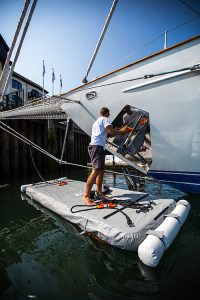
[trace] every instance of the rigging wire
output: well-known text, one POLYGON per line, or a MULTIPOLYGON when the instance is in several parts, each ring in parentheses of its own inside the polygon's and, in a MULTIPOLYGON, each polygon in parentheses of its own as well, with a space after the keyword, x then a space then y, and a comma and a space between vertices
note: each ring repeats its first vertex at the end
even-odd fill
POLYGON ((167 31, 170 32, 175 31, 177 29, 185 25, 186 24, 187 24, 199 18, 200 16, 197 16, 193 18, 187 21, 186 21, 183 23, 174 27, 167 31))
POLYGON ((118 2, 118 0, 114 0, 108 16, 107 18, 101 34, 95 49, 89 64, 87 69, 85 77, 84 77, 82 82, 85 83, 87 82, 87 77, 90 71, 95 59, 99 49, 102 42, 107 29, 113 14, 115 9, 118 2))
POLYGON ((148 79, 154 77, 165 75, 173 73, 186 71, 188 70, 195 71, 193 70, 198 70, 200 66, 200 64, 197 64, 192 66, 179 69, 164 72, 152 74, 147 74, 142 76, 129 79, 118 81, 113 82, 105 84, 95 85, 97 86, 87 87, 83 86, 83 88, 78 88, 79 91, 86 90, 108 86, 122 83, 134 81, 144 79, 148 79))
MULTIPOLYGON (((67 165, 69 165, 83 168, 92 169, 92 167, 84 165, 82 165, 65 161, 62 161, 43 149, 25 137, 14 130, 14 129, 0 121, 0 124, 4 125, 9 129, 7 129, 0 125, 0 128, 10 134, 19 139, 30 146, 41 152, 45 155, 59 163, 67 165)), ((132 174, 125 174, 121 172, 117 172, 110 170, 105 170, 106 174, 107 173, 118 175, 129 176, 139 179, 138 178, 154 182, 160 184, 160 181, 154 178, 149 176, 150 177, 139 176, 132 174)), ((41 177, 44 182, 45 180, 41 177)))
POLYGON ((144 45, 140 48, 136 50, 130 54, 126 57, 120 60, 119 62, 115 64, 105 71, 105 73, 109 72, 114 68, 126 60, 131 57, 135 54, 139 52, 144 49, 151 44, 162 37, 164 34, 163 32, 162 34, 150 41, 144 45))
MULTIPOLYGON (((156 37, 150 41, 145 44, 145 45, 129 54, 128 56, 122 59, 117 63, 113 65, 108 69, 103 73, 111 72, 110 71, 114 68, 119 65, 123 62, 125 61, 137 53, 141 51, 147 47, 151 44, 159 39, 166 34, 164 33, 162 33, 162 34, 156 37)), ((198 15, 198 16, 191 19, 180 24, 175 27, 171 28, 172 29, 167 30, 168 33, 173 31, 185 25, 186 24, 191 22, 199 18, 200 17, 200 13, 194 10, 198 15)), ((103 75, 100 75, 96 77, 99 77, 103 75)), ((178 0, 182 2, 184 1, 178 0)))
POLYGON ((38 175, 42 180, 42 181, 46 183, 46 181, 42 176, 39 171, 36 165, 33 157, 32 146, 31 144, 29 150, 30 148, 30 154, 33 165, 38 175))
MULTIPOLYGON (((28 17, 21 36, 20 39, 18 46, 16 50, 16 53, 10 69, 5 83, 3 87, 2 95, 1 97, 1 101, 3 100, 2 96, 5 95, 9 82, 10 82, 13 71, 19 56, 23 43, 25 37, 30 23, 37 3, 37 0, 33 0, 33 2, 32 2, 28 17)), ((20 26, 19 30, 21 28, 20 26)), ((30 2, 29 0, 28 2, 30 2)), ((17 35, 18 37, 18 34, 17 35)))
POLYGON ((9 126, 5 124, 1 121, 0 120, 0 124, 2 124, 3 126, 0 125, 0 128, 7 132, 8 133, 19 139, 23 142, 29 145, 29 146, 31 145, 37 150, 48 156, 53 159, 57 161, 57 162, 60 161, 60 160, 40 147, 22 135, 9 126), (6 128, 3 127, 4 125, 6 128))
POLYGON ((11 46, 7 55, 6 61, 5 61, 1 76, 0 77, 0 92, 3 92, 3 88, 5 77, 7 76, 6 73, 9 66, 9 64, 14 48, 18 38, 19 33, 21 29, 22 24, 26 15, 30 2, 30 0, 26 0, 24 6, 23 10, 21 14, 20 19, 17 26, 16 30, 11 46))
POLYGON ((188 4, 184 1, 183 0, 179 0, 181 3, 194 12, 200 16, 200 12, 199 12, 193 8, 188 4))

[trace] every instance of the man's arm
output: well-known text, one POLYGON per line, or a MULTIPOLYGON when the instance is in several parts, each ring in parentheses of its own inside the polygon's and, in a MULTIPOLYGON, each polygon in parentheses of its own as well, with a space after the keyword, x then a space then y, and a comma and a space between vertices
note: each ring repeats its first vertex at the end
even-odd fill
POLYGON ((106 132, 110 135, 112 136, 121 135, 126 135, 124 134, 128 133, 127 127, 126 129, 124 126, 124 129, 118 130, 113 128, 112 125, 108 125, 106 128, 106 132))
POLYGON ((106 128, 106 132, 110 135, 112 136, 121 135, 120 131, 116 129, 114 129, 112 125, 108 125, 106 128))

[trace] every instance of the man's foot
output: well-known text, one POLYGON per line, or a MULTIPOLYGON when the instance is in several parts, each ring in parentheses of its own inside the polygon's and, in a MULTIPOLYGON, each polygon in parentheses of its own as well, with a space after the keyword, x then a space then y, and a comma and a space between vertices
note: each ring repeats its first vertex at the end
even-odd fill
POLYGON ((94 201, 88 196, 84 196, 83 199, 83 200, 85 204, 85 205, 92 206, 96 205, 94 201))
POLYGON ((102 192, 97 192, 96 190, 95 194, 96 198, 100 200, 104 200, 109 201, 113 198, 111 198, 107 196, 102 192))

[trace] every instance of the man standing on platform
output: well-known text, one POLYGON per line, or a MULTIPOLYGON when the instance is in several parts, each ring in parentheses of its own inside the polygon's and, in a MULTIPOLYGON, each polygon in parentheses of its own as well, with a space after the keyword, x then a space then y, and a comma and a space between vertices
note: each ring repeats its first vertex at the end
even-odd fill
POLYGON ((89 155, 91 159, 92 167, 92 171, 87 181, 84 195, 83 200, 86 205, 95 205, 95 202, 91 198, 90 194, 93 184, 97 183, 96 184, 96 192, 97 196, 104 198, 108 198, 103 194, 102 189, 103 178, 105 165, 105 146, 107 138, 107 134, 113 136, 120 135, 124 135, 129 132, 126 126, 119 130, 114 129, 109 119, 108 118, 110 114, 109 109, 104 106, 100 111, 100 117, 93 123, 92 130, 91 141, 88 148, 89 155))

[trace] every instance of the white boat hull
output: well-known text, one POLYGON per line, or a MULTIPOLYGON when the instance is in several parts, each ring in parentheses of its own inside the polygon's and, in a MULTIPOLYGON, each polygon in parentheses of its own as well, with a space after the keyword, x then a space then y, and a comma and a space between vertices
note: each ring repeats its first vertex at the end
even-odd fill
POLYGON ((99 115, 100 109, 104 106, 108 107, 111 112, 110 120, 114 120, 125 105, 128 104, 146 111, 149 113, 152 148, 152 164, 149 171, 149 175, 153 176, 166 183, 173 185, 183 191, 190 193, 200 193, 200 120, 199 122, 200 108, 199 102, 200 96, 200 70, 198 66, 200 62, 200 36, 187 41, 132 64, 79 87, 63 95, 63 97, 73 100, 79 101, 79 103, 66 103, 62 105, 62 109, 89 135, 91 134, 91 128, 94 121, 99 115), (89 92, 93 92, 94 97, 88 101, 87 97, 89 92), (155 74, 164 73, 163 75, 155 76, 146 76, 149 78, 144 79, 145 75, 155 74), (196 70, 190 70, 186 68, 196 66, 196 70))

